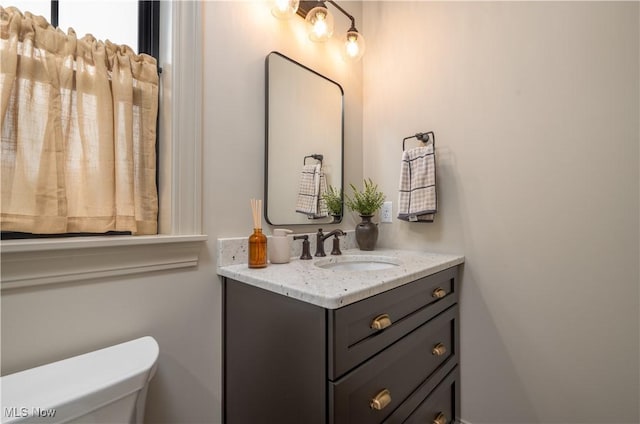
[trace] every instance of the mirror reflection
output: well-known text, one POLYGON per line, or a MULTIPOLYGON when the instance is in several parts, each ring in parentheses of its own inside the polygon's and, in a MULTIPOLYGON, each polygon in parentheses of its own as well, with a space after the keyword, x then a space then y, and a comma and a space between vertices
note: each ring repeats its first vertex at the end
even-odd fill
POLYGON ((316 224, 338 222, 342 215, 332 216, 332 202, 327 203, 323 194, 335 189, 340 195, 343 185, 343 91, 340 85, 307 67, 277 52, 272 52, 266 58, 266 129, 265 180, 265 218, 270 225, 316 224))

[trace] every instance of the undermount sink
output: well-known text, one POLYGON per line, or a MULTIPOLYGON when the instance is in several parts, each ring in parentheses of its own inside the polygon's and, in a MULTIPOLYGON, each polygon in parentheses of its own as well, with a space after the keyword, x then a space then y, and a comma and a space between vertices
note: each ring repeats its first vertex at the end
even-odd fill
POLYGON ((389 269, 399 266, 401 263, 398 259, 386 256, 368 255, 344 255, 318 260, 314 262, 314 265, 323 269, 338 271, 371 271, 389 269))

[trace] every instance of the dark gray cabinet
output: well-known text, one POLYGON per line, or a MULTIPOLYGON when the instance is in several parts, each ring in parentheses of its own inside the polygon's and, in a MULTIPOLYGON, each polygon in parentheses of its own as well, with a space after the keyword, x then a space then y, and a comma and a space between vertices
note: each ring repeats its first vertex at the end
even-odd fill
POLYGON ((454 267, 338 309, 330 310, 223 277, 223 363, 223 419, 227 424, 376 423, 419 423, 449 424, 459 415, 459 383, 458 360, 459 348, 457 275, 458 268, 454 267))

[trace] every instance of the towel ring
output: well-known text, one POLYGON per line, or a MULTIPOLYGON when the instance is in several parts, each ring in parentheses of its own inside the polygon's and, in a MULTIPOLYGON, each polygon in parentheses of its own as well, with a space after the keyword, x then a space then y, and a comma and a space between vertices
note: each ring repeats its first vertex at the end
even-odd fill
POLYGON ((312 158, 320 162, 321 165, 323 161, 323 155, 321 154, 311 154, 313 155, 308 155, 304 157, 303 161, 303 165, 306 165, 306 159, 308 158, 312 158))
POLYGON ((425 143, 429 142, 430 138, 433 145, 435 149, 435 135, 433 131, 429 131, 429 132, 420 133, 410 136, 404 138, 402 147, 404 152, 405 148, 405 143, 408 139, 415 138, 420 141, 424 143, 425 143))

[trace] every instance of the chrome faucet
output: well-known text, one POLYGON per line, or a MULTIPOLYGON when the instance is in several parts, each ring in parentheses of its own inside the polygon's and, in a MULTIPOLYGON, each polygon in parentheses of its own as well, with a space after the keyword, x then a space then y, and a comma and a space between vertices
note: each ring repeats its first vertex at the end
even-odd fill
MULTIPOLYGON (((316 235, 316 250, 315 257, 322 257, 326 256, 324 249, 324 241, 328 238, 332 236, 337 236, 335 237, 346 235, 343 231, 339 229, 334 230, 325 235, 320 227, 316 235)), ((340 252, 339 247, 337 250, 334 243, 334 249, 331 254, 342 254, 335 252, 340 252)))

